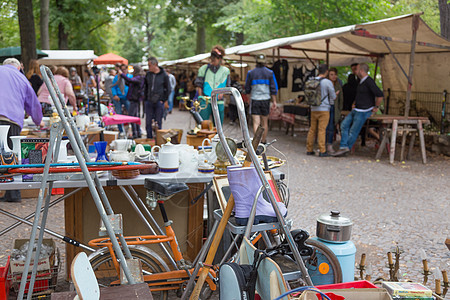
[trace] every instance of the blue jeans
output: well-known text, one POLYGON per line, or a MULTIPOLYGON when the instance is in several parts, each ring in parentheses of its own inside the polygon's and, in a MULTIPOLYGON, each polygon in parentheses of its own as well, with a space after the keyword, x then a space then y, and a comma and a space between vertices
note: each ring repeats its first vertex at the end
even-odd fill
POLYGON ((333 143, 334 134, 335 130, 334 113, 334 105, 331 105, 330 112, 329 122, 326 129, 326 142, 329 146, 330 145, 333 143))
POLYGON ((360 132, 362 127, 368 118, 372 115, 372 111, 366 112, 359 112, 352 110, 350 114, 342 121, 341 126, 341 137, 340 148, 344 148, 346 147, 350 149, 352 148, 360 132))
POLYGON ((152 120, 154 119, 158 124, 158 128, 161 129, 162 127, 162 120, 164 108, 164 104, 162 101, 158 101, 155 103, 149 102, 151 101, 146 101, 145 103, 146 125, 147 134, 147 138, 153 138, 152 127, 152 120))
MULTIPOLYGON (((117 114, 122 114, 122 106, 123 104, 128 112, 129 109, 129 101, 125 98, 120 98, 120 101, 113 100, 114 107, 117 114)), ((124 125, 120 124, 118 126, 120 132, 123 132, 123 126, 124 125)))
POLYGON ((171 112, 173 108, 174 100, 175 91, 174 90, 169 94, 168 101, 169 107, 168 111, 171 112))

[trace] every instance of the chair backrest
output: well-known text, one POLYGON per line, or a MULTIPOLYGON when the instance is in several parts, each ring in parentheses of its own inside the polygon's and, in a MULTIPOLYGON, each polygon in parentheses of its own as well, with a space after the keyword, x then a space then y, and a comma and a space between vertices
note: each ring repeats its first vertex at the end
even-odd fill
MULTIPOLYGON (((258 276, 256 284, 256 289, 262 300, 267 300, 274 299, 288 290, 287 285, 285 281, 281 270, 277 264, 270 258, 266 257, 262 261, 258 269, 258 276)), ((253 264, 254 258, 254 253, 256 249, 245 236, 240 248, 240 264, 253 264)), ((282 299, 289 299, 286 297, 282 299)))
POLYGON ((81 252, 77 254, 72 262, 71 269, 71 276, 79 299, 94 300, 98 300, 100 297, 100 291, 98 283, 93 270, 87 256, 85 252, 81 252))

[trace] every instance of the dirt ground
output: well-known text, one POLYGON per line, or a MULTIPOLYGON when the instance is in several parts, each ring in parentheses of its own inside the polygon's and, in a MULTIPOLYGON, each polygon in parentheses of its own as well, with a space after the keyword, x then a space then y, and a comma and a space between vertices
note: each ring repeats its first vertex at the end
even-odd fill
MULTIPOLYGON (((275 125, 273 131, 269 132, 268 141, 278 139, 268 150, 268 155, 275 156, 286 160, 285 165, 280 168, 286 175, 290 193, 289 218, 293 219, 294 228, 303 228, 314 237, 317 217, 332 210, 338 210, 354 222, 351 240, 355 243, 357 250, 357 264, 362 253, 367 253, 366 265, 370 265, 372 279, 389 276, 386 253, 398 245, 402 252, 400 262, 401 278, 421 282, 423 278, 419 252, 422 248, 427 254, 431 271, 435 271, 437 267, 450 272, 450 253, 444 244, 445 239, 450 237, 450 157, 437 156, 427 152, 429 162, 425 165, 421 163, 418 146, 416 147, 412 159, 403 163, 398 161, 391 165, 386 154, 378 161, 374 159, 376 151, 373 141, 369 140, 366 147, 357 147, 354 154, 342 158, 307 156, 305 147, 306 131, 296 131, 294 135, 287 135, 275 125)), ((29 238, 31 226, 22 225, 0 236, 0 265, 5 265, 8 255, 10 255, 14 240, 18 238, 29 238)), ((185 133, 194 124, 188 112, 175 110, 168 116, 162 128, 183 128, 185 133)), ((35 210, 36 199, 28 198, 19 203, 0 203, 0 208, 22 217, 26 216, 35 210)), ((51 208, 47 224, 48 229, 64 234, 64 204, 60 203, 51 208)), ((226 122, 224 129, 226 135, 241 141, 242 136, 238 125, 230 125, 226 122)), ((63 290, 68 288, 63 275, 67 266, 62 265, 57 290, 63 290)), ((7 216, 0 215, 0 230, 16 222, 7 216)), ((57 241, 64 262, 64 242, 57 241)))

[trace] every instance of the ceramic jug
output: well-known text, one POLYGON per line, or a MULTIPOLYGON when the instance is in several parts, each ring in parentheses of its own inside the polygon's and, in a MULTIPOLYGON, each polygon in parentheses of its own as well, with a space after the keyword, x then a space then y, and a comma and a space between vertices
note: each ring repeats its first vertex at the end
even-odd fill
POLYGON ((212 165, 217 159, 216 154, 214 149, 218 142, 219 141, 214 140, 214 138, 211 140, 207 138, 202 141, 202 144, 201 151, 199 151, 199 154, 201 154, 199 158, 199 163, 200 163, 204 164, 205 162, 212 165), (208 142, 210 146, 205 145, 206 142, 208 142))
POLYGON ((133 141, 132 140, 124 139, 117 139, 113 141, 112 141, 110 145, 110 147, 114 149, 114 150, 123 151, 128 151, 128 150, 131 146, 133 141))
POLYGON ((10 127, 10 125, 0 125, 0 153, 9 152, 11 152, 11 150, 8 145, 8 141, 7 138, 10 127))
POLYGON ((153 158, 158 162, 161 173, 171 173, 178 172, 179 168, 179 152, 170 141, 162 146, 156 146, 152 147, 151 153, 153 158), (155 149, 159 149, 157 156, 155 149))
POLYGON ((21 140, 26 138, 26 136, 11 136, 10 139, 12 140, 13 144, 13 149, 12 151, 16 154, 18 161, 19 164, 21 164, 21 140))
MULTIPOLYGON (((61 142, 58 155, 58 162, 63 162, 68 160, 67 151, 67 144, 71 141, 67 140, 61 140, 61 142)), ((53 153, 54 153, 55 156, 56 145, 55 143, 55 149, 53 153)))

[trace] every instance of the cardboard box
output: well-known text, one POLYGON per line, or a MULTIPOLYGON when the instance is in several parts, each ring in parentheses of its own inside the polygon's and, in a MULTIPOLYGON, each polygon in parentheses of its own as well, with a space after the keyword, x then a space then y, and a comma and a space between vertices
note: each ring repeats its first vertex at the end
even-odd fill
MULTIPOLYGON (((109 131, 105 130, 104 132, 103 130, 104 140, 105 141, 109 142, 108 143, 108 145, 114 140, 118 138, 119 132, 117 131, 109 131)), ((88 138, 89 144, 93 145, 94 142, 99 141, 100 141, 100 135, 97 131, 96 133, 88 134, 89 137, 88 138)))
POLYGON ((26 189, 21 190, 21 198, 37 198, 39 195, 39 189, 26 189))
MULTIPOLYGON (((50 272, 51 268, 54 264, 55 260, 56 245, 53 239, 43 239, 43 244, 53 247, 53 252, 47 257, 39 259, 37 269, 37 271, 46 271, 50 272)), ((25 259, 15 260, 11 259, 10 264, 11 273, 13 274, 22 273, 24 269, 25 263, 25 259)), ((14 249, 19 249, 24 244, 30 240, 27 239, 16 239, 14 242, 14 249)), ((31 262, 29 271, 31 272, 33 267, 33 262, 31 262)), ((33 257, 34 259, 35 252, 33 252, 33 257)))
MULTIPOLYGON (((325 293, 330 292, 345 297, 346 300, 393 300, 389 294, 385 289, 381 288, 364 288, 362 289, 340 289, 320 290, 325 293)), ((304 293, 298 298, 293 298, 299 300, 318 300, 317 295, 316 297, 316 292, 308 291, 310 292, 304 293)))
POLYGON ((156 140, 156 144, 160 146, 161 145, 166 143, 167 142, 166 138, 169 137, 171 138, 171 143, 174 144, 179 144, 181 141, 183 133, 183 129, 167 129, 169 130, 163 129, 161 129, 157 131, 156 140))
POLYGON ((155 146, 156 142, 155 139, 143 138, 137 138, 139 139, 134 139, 135 143, 138 144, 147 144, 151 146, 155 146))

